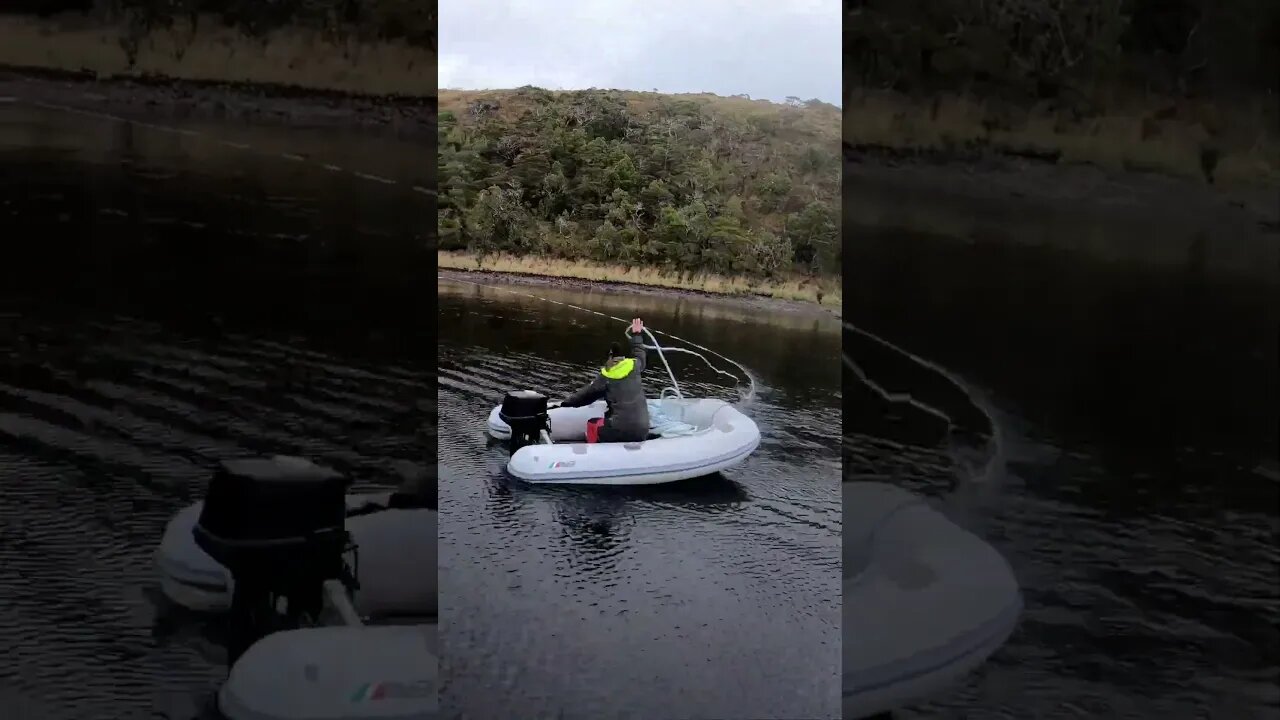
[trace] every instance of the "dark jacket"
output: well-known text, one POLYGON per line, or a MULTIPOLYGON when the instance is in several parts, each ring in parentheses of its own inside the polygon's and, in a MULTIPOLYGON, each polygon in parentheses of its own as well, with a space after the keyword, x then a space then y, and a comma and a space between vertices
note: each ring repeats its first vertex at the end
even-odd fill
POLYGON ((649 430, 649 415, 641 375, 646 365, 647 350, 643 347, 643 334, 632 334, 631 339, 631 356, 623 358, 611 357, 608 362, 591 381, 562 401, 561 405, 565 407, 581 407, 592 403, 603 397, 608 405, 605 425, 601 432, 601 441, 641 441, 647 438, 649 430), (631 370, 619 378, 628 364, 632 365, 631 370))

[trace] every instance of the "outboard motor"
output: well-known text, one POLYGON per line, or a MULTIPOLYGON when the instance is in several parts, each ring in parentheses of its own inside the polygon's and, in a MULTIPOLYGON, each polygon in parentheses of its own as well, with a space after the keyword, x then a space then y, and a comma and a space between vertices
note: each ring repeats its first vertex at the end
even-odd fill
POLYGON ((508 392, 499 411, 499 418, 511 428, 511 435, 509 441, 509 449, 512 454, 524 446, 539 443, 543 432, 549 432, 548 401, 546 395, 530 390, 508 392))
POLYGON ((197 545, 230 571, 234 585, 229 622, 229 665, 251 645, 269 633, 315 622, 324 607, 325 581, 339 579, 351 592, 357 588, 357 570, 345 561, 349 551, 355 559, 355 546, 345 528, 347 482, 342 475, 301 458, 278 456, 268 459, 243 459, 224 461, 214 477, 193 533, 197 545))

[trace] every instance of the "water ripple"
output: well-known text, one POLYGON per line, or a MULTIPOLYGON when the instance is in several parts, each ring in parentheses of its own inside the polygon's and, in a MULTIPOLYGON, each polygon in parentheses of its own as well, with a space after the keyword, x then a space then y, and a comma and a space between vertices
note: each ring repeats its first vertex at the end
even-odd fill
MULTIPOLYGON (((834 714, 838 696, 839 564, 839 406, 793 400, 816 384, 828 389, 839 382, 835 373, 798 374, 784 368, 799 365, 748 329, 732 354, 777 389, 749 407, 766 440, 748 462, 720 476, 649 488, 586 488, 531 486, 508 479, 501 473, 508 453, 485 436, 483 420, 508 389, 533 386, 560 398, 588 378, 598 353, 582 346, 583 339, 621 333, 559 306, 529 307, 529 301, 470 291, 441 295, 440 370, 442 537, 441 551, 443 671, 453 700, 475 694, 483 704, 465 709, 476 716, 639 717, 822 717, 834 714)), ((733 392, 695 359, 676 366, 685 394, 732 398, 733 392)), ((676 307, 672 318, 650 313, 647 324, 700 340, 720 331, 716 324, 673 326, 676 307)), ((645 377, 655 395, 665 373, 654 365, 645 377)), ((567 301, 599 307, 607 298, 572 297, 567 301)), ((832 335, 824 350, 838 353, 838 336, 832 335)))

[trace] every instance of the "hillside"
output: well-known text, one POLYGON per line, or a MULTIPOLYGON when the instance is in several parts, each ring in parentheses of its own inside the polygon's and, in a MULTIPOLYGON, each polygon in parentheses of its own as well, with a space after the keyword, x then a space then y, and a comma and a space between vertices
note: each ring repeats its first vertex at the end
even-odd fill
POLYGON ((840 268, 839 220, 841 115, 839 108, 816 101, 779 104, 744 98, 602 90, 555 92, 529 87, 498 91, 439 90, 439 226, 441 250, 464 250, 479 257, 500 253, 668 270, 687 275, 709 273, 767 278, 796 274, 835 276, 840 268))

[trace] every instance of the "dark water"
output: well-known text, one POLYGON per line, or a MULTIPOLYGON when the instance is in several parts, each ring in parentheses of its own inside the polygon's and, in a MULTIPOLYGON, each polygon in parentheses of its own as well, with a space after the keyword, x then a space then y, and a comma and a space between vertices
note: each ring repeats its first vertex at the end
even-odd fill
MULTIPOLYGON (((422 426, 434 405, 421 290, 427 264, 419 236, 432 211, 425 196, 261 153, 210 149, 211 140, 12 104, 0 107, 0 527, 0 716, 50 718, 191 718, 225 674, 217 624, 167 608, 155 598, 151 555, 170 515, 199 496, 216 460, 249 454, 287 453, 307 456, 350 474, 361 488, 388 487, 430 462, 422 426)), ((289 147, 290 134, 227 128, 240 141, 250 137, 261 147, 289 147)), ((393 173, 373 154, 365 155, 372 172, 393 173)))
MULTIPOLYGON (((642 316, 649 325, 717 350, 750 368, 763 385, 748 411, 763 431, 762 446, 747 462, 721 476, 647 488, 536 487, 503 477, 507 450, 487 441, 483 422, 508 389, 531 387, 560 397, 587 380, 610 341, 624 337, 622 323, 495 289, 440 280, 440 540, 442 707, 468 718, 819 718, 839 715, 839 332, 833 321, 686 299, 508 286, 623 317, 642 316)), ((696 358, 678 355, 671 357, 685 395, 733 398, 733 392, 696 358)), ((655 356, 644 378, 655 397, 665 377, 655 356)))
POLYGON ((856 281, 847 283, 848 320, 958 374, 993 413, 1003 433, 1007 470, 986 484, 967 481, 989 452, 985 421, 961 391, 850 332, 844 349, 892 391, 911 391, 951 413, 965 429, 947 438, 937 423, 906 408, 888 405, 848 377, 847 393, 862 409, 847 416, 846 472, 888 480, 930 496, 956 520, 989 540, 1010 560, 1026 595, 1025 619, 1008 645, 965 687, 929 707, 902 713, 902 717, 1035 718, 1265 718, 1279 715, 1280 555, 1280 467, 1277 463, 1277 318, 1280 296, 1276 275, 1215 272, 1202 259, 1225 249, 1192 245, 1183 265, 1105 262, 1074 253, 983 238, 968 241, 849 228, 856 281))

